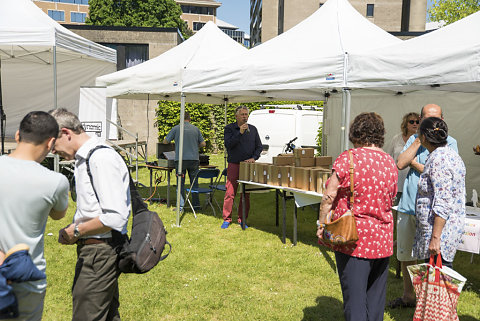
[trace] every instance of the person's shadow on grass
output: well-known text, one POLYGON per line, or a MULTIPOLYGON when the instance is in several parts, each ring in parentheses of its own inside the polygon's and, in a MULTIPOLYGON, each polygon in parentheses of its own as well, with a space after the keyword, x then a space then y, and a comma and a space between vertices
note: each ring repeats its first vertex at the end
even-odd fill
POLYGON ((307 307, 303 309, 304 317, 303 315, 302 321, 314 321, 323 320, 327 321, 336 320, 343 320, 343 303, 335 298, 325 296, 321 296, 316 298, 317 306, 307 307))

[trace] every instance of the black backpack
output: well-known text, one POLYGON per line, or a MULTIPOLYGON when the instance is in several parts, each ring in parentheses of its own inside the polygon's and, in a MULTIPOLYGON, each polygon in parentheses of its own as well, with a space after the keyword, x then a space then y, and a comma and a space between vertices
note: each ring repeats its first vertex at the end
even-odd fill
MULTIPOLYGON (((117 248, 118 258, 117 264, 120 271, 124 273, 135 273, 140 274, 145 273, 152 269, 160 261, 164 260, 171 253, 171 245, 166 239, 167 232, 164 227, 163 223, 157 213, 149 210, 147 204, 143 201, 130 175, 130 189, 133 221, 130 239, 117 231, 112 230, 112 236, 114 244, 118 244, 117 248), (168 253, 162 256, 166 243, 169 247, 168 253)), ((89 161, 93 152, 102 148, 110 148, 103 145, 99 145, 92 149, 87 156, 86 160, 87 170, 94 191, 98 201, 99 199, 93 183, 93 178, 90 170, 89 161)))

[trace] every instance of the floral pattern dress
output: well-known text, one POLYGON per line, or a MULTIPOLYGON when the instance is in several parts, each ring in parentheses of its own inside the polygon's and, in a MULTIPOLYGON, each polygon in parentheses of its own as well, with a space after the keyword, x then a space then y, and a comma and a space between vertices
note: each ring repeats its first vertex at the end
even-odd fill
POLYGON ((413 254, 419 259, 425 259, 430 257, 428 249, 432 234, 435 214, 446 220, 441 237, 441 254, 443 259, 449 262, 452 262, 464 231, 465 217, 465 179, 466 171, 464 163, 459 155, 453 150, 447 146, 437 148, 429 155, 425 164, 424 170, 419 179, 416 206, 416 218, 417 226, 413 250, 413 254))
MULTIPOLYGON (((391 156, 385 152, 364 148, 353 148, 352 150, 354 165, 354 200, 353 211, 355 218, 359 240, 351 245, 329 245, 332 249, 354 257, 369 259, 387 258, 393 254, 393 217, 391 209, 397 190, 398 172, 395 162, 391 156)), ((350 180, 349 169, 350 163, 348 151, 344 151, 335 161, 332 168, 337 174, 340 184, 332 209, 335 209, 332 221, 344 214, 350 207, 350 180)))

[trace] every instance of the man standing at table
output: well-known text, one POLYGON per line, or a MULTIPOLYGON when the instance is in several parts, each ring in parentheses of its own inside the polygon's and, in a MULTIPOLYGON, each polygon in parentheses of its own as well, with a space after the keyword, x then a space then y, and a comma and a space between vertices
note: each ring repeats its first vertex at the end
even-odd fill
MULTIPOLYGON (((190 123, 191 119, 189 112, 185 112, 184 117, 184 133, 182 165, 181 195, 180 206, 180 210, 183 211, 185 200, 185 175, 187 171, 191 183, 197 175, 199 168, 199 148, 207 146, 200 131, 197 127, 190 123)), ((180 125, 176 125, 169 132, 163 142, 165 144, 169 144, 173 139, 175 142, 175 165, 177 174, 178 176, 179 155, 180 125)), ((192 193, 192 204, 195 210, 200 209, 199 197, 198 193, 192 193)), ((194 188, 198 188, 198 180, 193 186, 194 188)))
POLYGON ((95 320, 120 320, 118 279, 120 272, 117 266, 117 247, 122 244, 127 233, 126 229, 130 212, 131 202, 129 185, 130 177, 127 166, 121 156, 110 147, 101 148, 93 152, 97 146, 103 145, 101 141, 88 135, 76 115, 64 109, 55 109, 50 112, 58 122, 59 132, 53 151, 68 160, 75 160, 75 175, 77 199, 77 208, 74 216, 73 223, 59 231, 59 243, 67 245, 77 244, 77 260, 72 289, 73 309, 72 321, 95 320), (87 158, 89 158, 90 174, 87 169, 87 158))
MULTIPOLYGON (((400 261, 404 287, 403 295, 392 301, 387 305, 391 308, 399 308, 414 307, 416 302, 413 286, 407 270, 407 266, 416 264, 416 259, 413 255, 412 250, 416 229, 416 220, 415 213, 417 192, 420 175, 423 171, 429 152, 426 148, 421 145, 418 134, 413 134, 407 141, 402 152, 398 157, 397 162, 398 169, 410 168, 404 183, 403 192, 397 210, 398 215, 397 220, 397 259, 400 261)), ((443 119, 443 114, 440 106, 433 104, 427 104, 422 108, 420 116, 420 122, 424 119, 430 117, 437 117, 443 119)), ((447 145, 458 153, 457 143, 455 139, 448 135, 447 140, 447 145)))
MULTIPOLYGON (((224 141, 228 156, 227 157, 228 166, 227 171, 227 175, 226 190, 223 207, 223 222, 220 228, 225 229, 229 227, 232 221, 231 217, 234 199, 237 192, 239 173, 239 163, 243 161, 253 163, 259 158, 262 151, 262 144, 257 130, 255 126, 247 124, 249 113, 247 106, 238 106, 235 112, 236 122, 226 126, 224 132, 224 141)), ((241 201, 238 210, 238 223, 241 224, 242 220, 242 215, 243 205, 241 201)), ((250 205, 248 192, 245 196, 246 215, 247 219, 250 205)))

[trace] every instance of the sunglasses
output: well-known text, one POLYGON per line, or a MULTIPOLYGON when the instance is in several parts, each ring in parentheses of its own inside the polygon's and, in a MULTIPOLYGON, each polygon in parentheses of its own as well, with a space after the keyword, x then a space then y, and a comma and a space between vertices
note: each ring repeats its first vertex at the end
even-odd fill
POLYGON ((417 124, 418 125, 419 124, 419 120, 409 120, 408 123, 411 124, 417 124))

